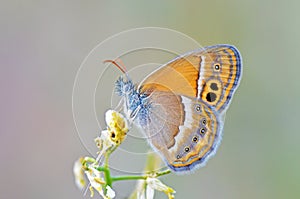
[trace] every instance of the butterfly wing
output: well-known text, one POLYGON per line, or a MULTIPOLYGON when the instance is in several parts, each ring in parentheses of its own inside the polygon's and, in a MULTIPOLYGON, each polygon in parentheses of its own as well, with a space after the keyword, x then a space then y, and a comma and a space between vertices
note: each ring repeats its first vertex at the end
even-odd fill
POLYGON ((224 119, 224 114, 230 103, 233 95, 240 81, 242 70, 242 62, 240 53, 234 46, 226 45, 216 45, 197 50, 186 54, 173 60, 152 73, 141 83, 138 89, 140 96, 148 96, 139 103, 140 110, 138 112, 138 124, 145 132, 152 147, 159 152, 170 168, 176 172, 187 172, 204 165, 209 158, 214 154, 221 140, 222 131, 224 119))
POLYGON ((196 97, 209 104, 221 113, 227 109, 231 101, 232 97, 240 82, 242 71, 242 59, 238 50, 234 46, 222 44, 224 45, 217 45, 204 48, 188 53, 173 60, 152 73, 142 82, 140 88, 142 92, 151 92, 154 90, 160 90, 164 91, 169 90, 179 95, 183 95, 191 97, 196 97))
POLYGON ((159 152, 170 168, 177 173, 188 172, 198 167, 203 166, 206 162, 215 152, 221 140, 221 137, 223 122, 216 111, 211 107, 200 100, 196 98, 191 98, 184 96, 177 95, 168 91, 153 91, 148 99, 151 105, 146 114, 139 113, 139 122, 140 126, 144 131, 148 137, 148 140, 154 149, 159 152))

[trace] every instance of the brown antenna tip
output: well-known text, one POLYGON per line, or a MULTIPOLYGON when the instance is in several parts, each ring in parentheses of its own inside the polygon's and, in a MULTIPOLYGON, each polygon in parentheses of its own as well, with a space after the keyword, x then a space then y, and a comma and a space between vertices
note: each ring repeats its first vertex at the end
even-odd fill
POLYGON ((125 73, 123 74, 127 73, 127 70, 125 66, 123 65, 121 60, 119 59, 117 60, 121 63, 117 63, 116 61, 112 60, 106 60, 102 62, 105 63, 111 63, 115 65, 120 71, 121 69, 121 72, 125 73))

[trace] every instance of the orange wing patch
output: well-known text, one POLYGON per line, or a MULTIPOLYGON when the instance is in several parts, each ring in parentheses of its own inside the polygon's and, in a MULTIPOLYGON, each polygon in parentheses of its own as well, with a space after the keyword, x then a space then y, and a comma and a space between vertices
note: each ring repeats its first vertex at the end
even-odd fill
POLYGON ((150 91, 154 89, 164 91, 171 90, 174 94, 184 95, 192 97, 197 97, 197 92, 199 73, 199 64, 202 59, 198 56, 193 55, 195 54, 190 54, 183 57, 178 58, 150 74, 141 84, 142 85, 141 90, 143 92, 150 91))

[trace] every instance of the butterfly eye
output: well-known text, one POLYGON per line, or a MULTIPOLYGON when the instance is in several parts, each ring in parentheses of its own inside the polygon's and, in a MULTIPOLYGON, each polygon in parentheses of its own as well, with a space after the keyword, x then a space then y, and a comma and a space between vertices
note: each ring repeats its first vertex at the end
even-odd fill
POLYGON ((176 158, 179 159, 182 157, 179 155, 177 155, 176 158))
POLYGON ((220 70, 220 65, 219 64, 215 64, 214 66, 215 70, 220 70))
POLYGON ((203 119, 202 122, 203 125, 206 125, 207 122, 206 119, 203 119))
POLYGON ((189 152, 190 151, 190 147, 186 147, 184 148, 185 152, 189 152))
POLYGON ((198 141, 198 137, 196 136, 193 137, 193 142, 197 142, 198 141))

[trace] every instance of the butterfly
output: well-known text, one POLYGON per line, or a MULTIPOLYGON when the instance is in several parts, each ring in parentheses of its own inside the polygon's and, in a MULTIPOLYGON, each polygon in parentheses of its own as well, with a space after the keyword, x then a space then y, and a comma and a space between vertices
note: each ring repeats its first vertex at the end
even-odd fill
POLYGON ((196 169, 205 165, 208 159, 214 155, 221 141, 225 115, 225 113, 240 82, 242 74, 242 60, 241 55, 237 48, 231 45, 223 44, 206 47, 192 51, 178 57, 163 65, 144 79, 139 85, 135 84, 129 77, 125 69, 115 63, 122 72, 126 74, 126 78, 120 76, 115 84, 115 91, 122 98, 123 110, 127 119, 132 123, 140 127, 147 137, 149 143, 154 150, 159 153, 169 168, 176 173, 188 173, 196 169))

